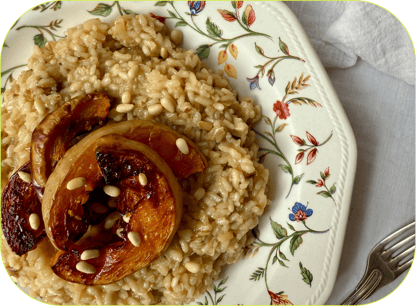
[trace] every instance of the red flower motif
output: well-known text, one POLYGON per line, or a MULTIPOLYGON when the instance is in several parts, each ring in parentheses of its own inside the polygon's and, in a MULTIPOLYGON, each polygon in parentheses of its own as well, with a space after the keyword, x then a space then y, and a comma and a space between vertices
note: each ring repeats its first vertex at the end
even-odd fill
POLYGON ((300 146, 302 146, 304 143, 304 141, 299 137, 295 135, 290 135, 290 136, 294 142, 296 144, 300 146))
POLYGON ((321 187, 325 184, 324 183, 320 178, 316 184, 316 187, 321 187))
POLYGON ((253 9, 251 5, 248 5, 245 9, 242 18, 242 22, 249 27, 253 24, 256 19, 254 10, 253 9))
POLYGON ((272 304, 275 305, 293 305, 293 303, 292 303, 288 300, 288 296, 286 295, 273 293, 273 292, 268 290, 268 292, 272 300, 272 304))
POLYGON ((164 24, 165 24, 165 17, 159 16, 152 13, 149 13, 149 15, 153 18, 157 19, 158 20, 164 24))
POLYGON ((310 134, 310 133, 306 131, 306 134, 308 139, 314 146, 318 146, 319 144, 315 138, 315 137, 310 134))
POLYGON ((276 112, 277 116, 281 119, 288 119, 286 118, 290 116, 289 108, 287 104, 283 102, 279 101, 275 101, 277 102, 273 104, 273 111, 276 112))
POLYGON ((303 160, 304 156, 304 151, 301 152, 296 155, 295 162, 295 164, 297 164, 301 162, 303 160))
POLYGON ((231 12, 227 10, 219 9, 218 10, 218 11, 225 20, 229 22, 232 22, 236 20, 236 16, 231 12))
POLYGON ((324 171, 324 174, 327 179, 330 175, 329 168, 329 167, 324 171))
POLYGON ((316 148, 312 149, 308 154, 307 159, 307 165, 308 165, 313 162, 316 158, 318 150, 316 148))

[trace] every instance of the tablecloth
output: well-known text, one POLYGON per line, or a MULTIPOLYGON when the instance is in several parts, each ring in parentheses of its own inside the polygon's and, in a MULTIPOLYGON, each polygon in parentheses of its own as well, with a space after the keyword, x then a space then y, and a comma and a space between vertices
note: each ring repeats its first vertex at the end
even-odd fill
MULTIPOLYGON (((415 218, 415 92, 415 54, 411 40, 402 24, 390 13, 374 4, 362 2, 311 2, 285 2, 299 19, 326 69, 350 121, 355 134, 358 150, 357 170, 347 230, 337 279, 332 293, 326 304, 339 304, 344 300, 360 281, 365 269, 367 256, 376 243, 415 218)), ((404 273, 399 279, 381 289, 363 303, 377 301, 395 289, 405 277, 404 273)))

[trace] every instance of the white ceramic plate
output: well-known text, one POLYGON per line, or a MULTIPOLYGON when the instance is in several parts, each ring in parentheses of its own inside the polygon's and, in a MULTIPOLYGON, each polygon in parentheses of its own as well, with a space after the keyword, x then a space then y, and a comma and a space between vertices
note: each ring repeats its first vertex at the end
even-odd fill
POLYGON ((344 111, 324 69, 296 18, 282 2, 175 2, 166 1, 152 2, 74 2, 59 1, 44 4, 22 16, 9 32, 2 52, 2 88, 8 85, 11 74, 16 77, 32 52, 34 43, 41 46, 48 41, 64 36, 65 29, 95 17, 109 22, 119 14, 134 13, 152 13, 165 21, 170 28, 178 28, 184 33, 184 47, 194 49, 212 69, 223 69, 229 77, 231 84, 241 95, 254 98, 262 107, 264 118, 256 128, 260 145, 265 153, 264 163, 271 173, 269 185, 271 204, 254 232, 258 238, 246 253, 245 259, 226 268, 220 279, 214 283, 214 290, 200 297, 199 303, 208 304, 323 304, 329 296, 336 278, 348 215, 356 164, 356 146, 353 133, 344 111))

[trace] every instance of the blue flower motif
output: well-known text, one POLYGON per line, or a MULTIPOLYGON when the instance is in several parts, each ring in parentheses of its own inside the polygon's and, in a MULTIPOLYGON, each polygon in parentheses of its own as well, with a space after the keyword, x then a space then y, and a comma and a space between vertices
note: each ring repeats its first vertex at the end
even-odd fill
POLYGON ((257 75, 253 78, 247 78, 247 79, 250 84, 250 86, 249 84, 251 90, 255 90, 253 89, 257 88, 261 90, 260 86, 259 85, 259 76, 257 75))
POLYGON ((191 15, 196 15, 196 14, 201 12, 205 7, 206 3, 206 1, 188 1, 188 5, 190 9, 191 15))
POLYGON ((308 209, 301 203, 300 202, 296 202, 292 209, 293 214, 289 214, 289 219, 292 221, 297 221, 297 222, 305 220, 313 214, 313 210, 312 209, 308 209))

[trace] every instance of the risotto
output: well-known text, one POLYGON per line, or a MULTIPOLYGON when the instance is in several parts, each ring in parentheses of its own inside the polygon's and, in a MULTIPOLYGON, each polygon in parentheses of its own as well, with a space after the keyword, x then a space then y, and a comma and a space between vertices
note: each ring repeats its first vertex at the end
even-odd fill
POLYGON ((43 49, 35 46, 33 54, 28 61, 28 66, 3 94, 1 126, 2 148, 2 190, 11 174, 30 159, 31 133, 46 115, 74 97, 95 92, 106 92, 113 101, 108 123, 137 119, 153 121, 170 127, 192 140, 206 157, 208 164, 205 172, 180 181, 184 189, 184 210, 182 220, 171 244, 163 255, 146 267, 110 285, 88 286, 64 281, 53 273, 49 263, 55 249, 46 237, 35 249, 20 257, 11 252, 2 234, 2 256, 8 272, 21 286, 29 288, 31 297, 40 297, 45 303, 66 304, 188 304, 210 289, 225 265, 234 263, 242 257, 245 246, 252 242, 251 229, 255 227, 268 202, 265 192, 268 179, 268 170, 258 162, 258 147, 252 126, 261 118, 261 108, 251 98, 239 98, 221 71, 214 72, 203 64, 193 50, 181 49, 182 33, 176 30, 171 32, 165 25, 149 16, 132 14, 117 17, 110 25, 94 18, 66 31, 66 37, 56 42, 49 42, 43 49))

